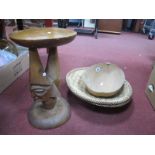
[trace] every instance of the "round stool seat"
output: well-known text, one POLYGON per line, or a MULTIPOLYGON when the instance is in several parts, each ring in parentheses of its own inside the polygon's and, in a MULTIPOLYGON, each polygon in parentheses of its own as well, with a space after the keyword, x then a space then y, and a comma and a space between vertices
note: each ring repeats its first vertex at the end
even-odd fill
POLYGON ((9 36, 11 40, 12 40, 18 44, 22 46, 29 47, 41 48, 46 47, 53 47, 69 43, 70 42, 73 40, 77 33, 74 31, 68 29, 58 28, 31 28, 26 30, 16 31, 14 32, 9 36))

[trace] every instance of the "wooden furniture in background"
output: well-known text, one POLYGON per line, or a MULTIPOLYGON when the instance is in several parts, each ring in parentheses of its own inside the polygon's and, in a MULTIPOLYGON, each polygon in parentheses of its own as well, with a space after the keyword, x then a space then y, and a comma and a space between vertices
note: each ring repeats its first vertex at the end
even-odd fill
POLYGON ((18 44, 29 48, 30 62, 30 69, 29 73, 30 81, 30 89, 32 96, 34 100, 34 103, 28 113, 28 120, 34 127, 42 129, 54 128, 59 126, 64 123, 69 119, 70 115, 70 107, 68 103, 61 95, 58 89, 59 83, 59 66, 58 59, 57 46, 65 44, 70 42, 76 37, 76 32, 71 30, 66 29, 54 28, 32 28, 24 30, 13 32, 10 36, 11 40, 18 44), (44 69, 42 64, 38 53, 37 48, 47 48, 48 58, 46 68, 44 69))
POLYGON ((142 19, 139 19, 135 20, 135 23, 133 27, 133 32, 139 33, 137 32, 142 32, 144 24, 144 20, 142 19))
POLYGON ((53 20, 51 19, 46 19, 44 20, 45 24, 45 27, 52 27, 53 25, 53 20))
POLYGON ((122 29, 123 20, 121 19, 99 19, 98 24, 98 31, 101 32, 113 33, 120 34, 122 29))

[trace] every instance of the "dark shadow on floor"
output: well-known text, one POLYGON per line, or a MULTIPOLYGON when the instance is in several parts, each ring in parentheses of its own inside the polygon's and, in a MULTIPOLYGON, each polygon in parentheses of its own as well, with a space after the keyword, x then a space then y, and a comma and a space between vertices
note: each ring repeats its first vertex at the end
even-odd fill
POLYGON ((121 107, 113 108, 98 107, 90 104, 78 98, 69 91, 68 90, 67 99, 69 103, 70 103, 72 112, 75 112, 78 116, 82 118, 83 120, 88 121, 95 124, 105 124, 109 125, 118 124, 122 122, 124 122, 129 119, 129 118, 132 114, 134 110, 134 102, 132 101, 126 105, 121 107))

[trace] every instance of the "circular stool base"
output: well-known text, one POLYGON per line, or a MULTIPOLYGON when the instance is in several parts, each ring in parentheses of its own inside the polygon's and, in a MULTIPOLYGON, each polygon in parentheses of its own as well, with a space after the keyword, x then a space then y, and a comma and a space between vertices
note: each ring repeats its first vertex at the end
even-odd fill
POLYGON ((63 97, 59 97, 58 96, 57 101, 54 107, 55 108, 49 109, 44 109, 42 106, 42 102, 40 101, 36 101, 29 111, 28 114, 28 119, 31 125, 37 128, 42 129, 46 129, 55 128, 61 125, 67 121, 70 117, 70 107, 67 101, 62 98, 63 97))

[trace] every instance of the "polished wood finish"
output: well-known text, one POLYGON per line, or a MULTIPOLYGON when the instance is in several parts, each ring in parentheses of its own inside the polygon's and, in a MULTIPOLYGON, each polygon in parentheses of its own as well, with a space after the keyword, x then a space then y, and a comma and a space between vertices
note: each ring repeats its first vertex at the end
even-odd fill
MULTIPOLYGON (((54 70, 47 70, 47 72, 45 72, 43 66, 42 66, 40 58, 37 50, 35 49, 29 49, 30 51, 30 73, 30 88, 33 96, 35 100, 37 99, 41 99, 43 102, 43 107, 47 109, 49 109, 54 106, 54 105, 56 101, 56 97, 60 96, 60 93, 56 87, 53 79, 52 78, 55 70, 56 70, 55 66, 51 66, 51 68, 51 69, 54 68, 54 70)), ((49 63, 50 59, 48 59, 48 66, 49 64, 51 65, 51 63, 49 63)), ((59 78, 58 76, 57 78, 59 78)))
POLYGON ((93 95, 95 96, 106 97, 110 97, 118 93, 121 89, 125 82, 125 76, 123 71, 117 66, 113 64, 107 63, 105 64, 97 64, 90 67, 86 70, 83 76, 83 80, 85 84, 88 91, 89 92, 93 95))
POLYGON ((29 73, 30 85, 31 94, 34 99, 34 104, 31 108, 28 113, 28 120, 34 127, 42 129, 46 129, 53 128, 57 127, 65 122, 69 119, 70 115, 70 110, 69 105, 65 99, 61 95, 58 89, 59 83, 60 82, 59 75, 60 74, 59 67, 57 48, 58 45, 62 45, 70 42, 76 37, 76 32, 67 29, 53 28, 32 28, 27 30, 17 31, 10 34, 10 38, 18 44, 29 48, 30 60, 30 69, 29 73), (46 67, 45 70, 42 65, 37 49, 41 47, 46 47, 48 56, 46 67))
POLYGON ((10 39, 11 39, 17 43, 21 45, 26 47, 37 48, 51 47, 55 47, 61 45, 71 42, 75 37, 76 36, 76 32, 68 29, 52 28, 32 28, 28 29, 19 31, 15 31, 15 32, 9 35, 10 39))
POLYGON ((52 47, 47 49, 48 55, 48 59, 45 71, 46 71, 50 79, 54 79, 53 80, 57 87, 58 87, 60 83, 60 78, 59 80, 60 74, 60 69, 58 56, 57 47, 52 47))
POLYGON ((98 31, 101 32, 114 33, 118 34, 121 33, 123 21, 122 19, 99 19, 98 24, 98 31))

